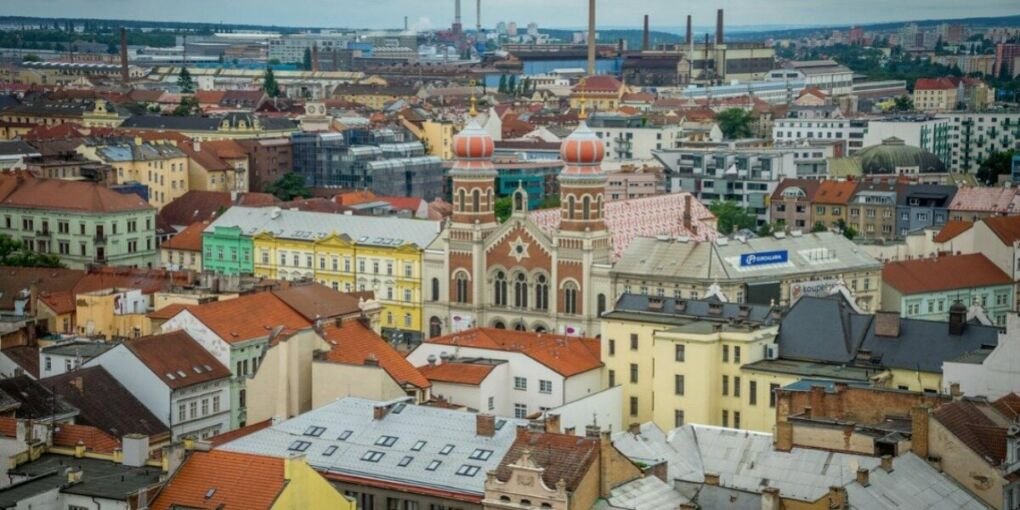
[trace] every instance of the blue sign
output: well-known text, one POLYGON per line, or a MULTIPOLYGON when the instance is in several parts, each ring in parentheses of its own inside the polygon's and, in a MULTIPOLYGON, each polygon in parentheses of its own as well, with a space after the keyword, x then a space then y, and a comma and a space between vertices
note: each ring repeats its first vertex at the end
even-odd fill
POLYGON ((788 262, 788 250, 780 250, 778 251, 761 252, 742 254, 740 257, 740 267, 746 267, 771 264, 779 264, 788 262))

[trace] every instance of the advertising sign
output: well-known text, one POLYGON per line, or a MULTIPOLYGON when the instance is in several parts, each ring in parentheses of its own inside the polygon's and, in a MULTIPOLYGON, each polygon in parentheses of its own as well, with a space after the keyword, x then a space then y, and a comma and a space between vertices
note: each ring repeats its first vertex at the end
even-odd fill
POLYGON ((742 254, 740 257, 740 267, 749 267, 761 265, 776 264, 786 263, 789 259, 787 250, 780 250, 776 251, 760 252, 742 254))

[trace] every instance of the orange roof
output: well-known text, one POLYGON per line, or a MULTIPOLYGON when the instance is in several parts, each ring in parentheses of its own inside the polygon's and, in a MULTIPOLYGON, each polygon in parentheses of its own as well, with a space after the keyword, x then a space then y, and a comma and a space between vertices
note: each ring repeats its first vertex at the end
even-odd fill
POLYGON ((272 426, 272 419, 267 419, 262 421, 258 422, 214 436, 208 440, 211 446, 215 448, 234 440, 241 438, 272 426))
POLYGON ((199 90, 194 93, 194 97, 199 104, 214 104, 218 105, 225 95, 225 91, 217 90, 199 90))
POLYGON ((42 302, 56 314, 63 314, 75 312, 76 306, 74 295, 69 291, 59 291, 59 292, 39 294, 39 300, 42 302))
POLYGON ((173 317, 183 310, 195 305, 190 305, 179 303, 174 303, 149 313, 147 317, 151 319, 158 319, 167 320, 173 317))
POLYGON ((296 330, 310 327, 311 323, 273 294, 265 291, 228 300, 215 302, 189 307, 188 311, 226 342, 235 343, 268 336, 277 326, 283 326, 284 330, 296 330))
POLYGON ((994 216, 983 219, 983 222, 1004 244, 1011 245, 1015 242, 1020 240, 1020 216, 994 216))
POLYGON ((494 369, 496 365, 477 363, 448 362, 435 365, 427 365, 417 368, 429 381, 473 385, 477 385, 482 383, 494 369))
POLYGON ((117 212, 147 210, 153 208, 138 195, 119 193, 96 183, 55 179, 41 179, 29 177, 25 174, 4 174, 0 175, 0 189, 14 188, 4 196, 0 192, 0 199, 5 206, 28 208, 51 209, 66 211, 97 212, 117 212))
POLYGON ((585 92, 617 92, 623 87, 623 83, 618 80, 614 77, 607 75, 595 75, 587 78, 573 88, 574 93, 585 92))
POLYGON ((956 89, 957 85, 952 82, 954 81, 944 78, 921 78, 916 80, 914 90, 947 90, 956 89))
POLYGON ((144 365, 151 370, 156 377, 170 388, 177 389, 218 380, 230 377, 230 370, 221 363, 208 351, 185 331, 179 330, 173 332, 131 339, 122 344, 144 365))
POLYGON ((568 377, 601 367, 600 352, 600 342, 595 339, 553 334, 517 331, 489 328, 476 328, 471 330, 426 340, 430 343, 522 353, 562 375, 568 377))
POLYGON ((323 337, 332 344, 331 350, 325 354, 325 359, 331 362, 364 366, 367 360, 373 360, 401 385, 410 384, 419 388, 426 388, 430 386, 428 379, 403 356, 378 335, 358 320, 344 321, 338 327, 334 322, 322 330, 323 337))
POLYGON ((339 193, 333 197, 333 201, 341 205, 345 205, 349 206, 376 200, 377 198, 373 192, 366 190, 361 191, 350 191, 339 193))
POLYGON ((1011 285, 1014 280, 982 254, 966 254, 887 263, 883 268, 882 277, 884 283, 889 285, 904 295, 908 295, 931 292, 984 287, 999 285, 1011 285))
POLYGON ((161 269, 153 269, 118 267, 99 267, 90 271, 74 286, 73 291, 75 295, 94 291, 114 288, 139 289, 145 294, 151 294, 165 289, 175 284, 181 285, 190 283, 190 275, 180 272, 174 273, 161 269))
POLYGON ((195 222, 162 244, 160 248, 196 252, 202 252, 202 234, 205 228, 209 225, 209 221, 195 222))
POLYGON ((73 447, 77 445, 79 441, 83 443, 89 451, 100 453, 111 453, 117 448, 121 446, 120 441, 107 433, 93 426, 69 424, 62 423, 58 425, 53 438, 54 445, 64 447, 73 447))
POLYGON ((857 183, 853 181, 845 181, 823 180, 819 185, 813 201, 816 203, 831 204, 847 204, 856 189, 857 183))
POLYGON ((944 226, 934 237, 933 241, 937 243, 943 243, 951 240, 973 227, 974 223, 972 222, 957 220, 949 220, 944 226))
POLYGON ((167 483, 150 506, 151 510, 168 510, 172 508, 217 509, 230 510, 269 510, 288 483, 284 477, 286 459, 282 458, 214 450, 207 452, 194 452, 167 483))

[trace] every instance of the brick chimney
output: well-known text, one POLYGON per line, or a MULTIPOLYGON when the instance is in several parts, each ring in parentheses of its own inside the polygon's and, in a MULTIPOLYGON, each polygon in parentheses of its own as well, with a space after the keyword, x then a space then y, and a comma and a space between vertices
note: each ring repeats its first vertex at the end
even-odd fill
POLYGON ((548 433, 561 433, 561 423, 560 416, 556 414, 547 414, 545 420, 545 431, 548 433))
POLYGON ((775 487, 766 487, 762 489, 761 496, 761 510, 781 510, 782 507, 780 493, 779 489, 775 487))
POLYGON ((683 226, 690 231, 692 223, 691 202, 691 194, 686 194, 684 198, 683 226))
POLYGON ((893 460, 892 456, 887 454, 881 457, 881 469, 890 474, 893 470, 893 460))
POLYGON ((788 421, 776 422, 775 449, 782 452, 790 452, 793 446, 793 424, 788 421))
POLYGON ((482 437, 493 437, 495 434, 495 416, 490 414, 476 414, 476 435, 482 437))
POLYGON ((869 481, 869 477, 870 471, 866 468, 861 467, 857 469, 856 475, 856 479, 857 483, 863 487, 867 487, 870 485, 869 481))
POLYGON ((719 486, 720 480, 720 476, 718 473, 710 472, 704 472, 704 481, 705 485, 714 486, 719 486))
POLYGON ((639 435, 640 433, 641 424, 636 422, 629 424, 628 430, 629 432, 630 433, 634 435, 639 435))
POLYGON ((847 495, 845 487, 831 486, 828 493, 829 505, 829 510, 845 510, 847 507, 847 495))
POLYGON ((379 421, 383 420, 386 415, 387 415, 389 410, 387 406, 382 405, 378 405, 373 407, 373 421, 379 421))
POLYGON ((649 15, 645 14, 644 17, 642 48, 643 51, 647 51, 651 49, 650 46, 650 36, 649 19, 649 15))
POLYGON ((928 431, 929 418, 928 407, 921 405, 913 407, 910 412, 911 420, 911 451, 921 458, 928 459, 929 449, 928 443, 929 437, 929 429, 928 431))
POLYGON ((120 54, 121 76, 122 85, 127 85, 129 82, 128 54, 127 29, 123 27, 120 30, 120 54))

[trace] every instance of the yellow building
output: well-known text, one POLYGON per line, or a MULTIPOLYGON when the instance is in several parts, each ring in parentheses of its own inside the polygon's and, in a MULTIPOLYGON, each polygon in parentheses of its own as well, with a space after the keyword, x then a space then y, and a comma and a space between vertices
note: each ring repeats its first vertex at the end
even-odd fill
POLYGON ((600 75, 587 78, 573 88, 569 99, 571 108, 576 110, 581 108, 583 102, 588 109, 600 111, 614 111, 621 106, 623 96, 627 91, 627 87, 614 77, 607 75, 600 75))
POLYGON ((115 184, 140 183, 148 188, 149 195, 148 200, 149 204, 159 209, 187 192, 189 188, 188 155, 172 144, 144 142, 140 137, 131 142, 119 143, 107 145, 104 141, 97 144, 87 143, 78 147, 77 152, 89 159, 102 162, 114 168, 115 184))
POLYGON ((79 334, 89 336, 100 335, 108 339, 135 338, 151 334, 151 320, 147 317, 148 307, 148 298, 138 289, 126 289, 113 288, 78 294, 75 301, 75 315, 79 334))
POLYGON ((204 141, 184 142, 178 147, 188 156, 189 164, 189 189, 193 190, 227 192, 248 192, 249 168, 248 154, 240 144, 233 140, 204 141))
POLYGON ((455 133, 453 123, 433 120, 427 120, 422 125, 421 131, 422 133, 421 139, 426 148, 428 154, 433 156, 440 157, 443 161, 453 160, 453 140, 455 133))
POLYGON ((383 336, 391 340, 396 334, 408 341, 420 341, 424 328, 422 311, 425 289, 422 279, 422 263, 423 251, 439 233, 439 222, 401 218, 358 216, 283 210, 276 208, 234 208, 215 223, 222 221, 238 227, 245 233, 253 232, 254 275, 284 280, 310 279, 344 292, 371 291, 382 305, 381 322, 383 336))
POLYGON ((386 104, 402 99, 409 100, 417 97, 418 89, 414 87, 367 85, 360 84, 356 85, 342 85, 335 90, 334 97, 350 102, 360 104, 376 110, 383 110, 386 104))

